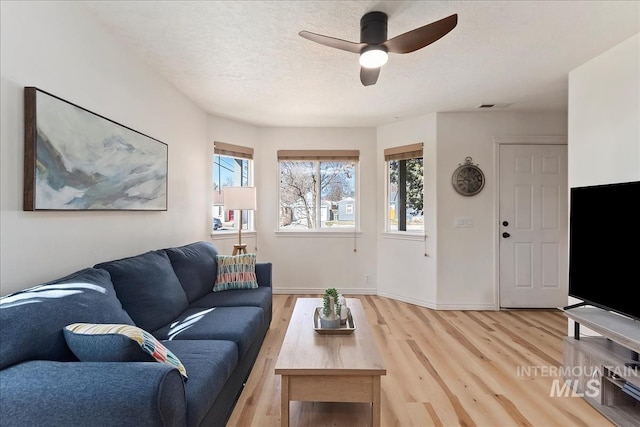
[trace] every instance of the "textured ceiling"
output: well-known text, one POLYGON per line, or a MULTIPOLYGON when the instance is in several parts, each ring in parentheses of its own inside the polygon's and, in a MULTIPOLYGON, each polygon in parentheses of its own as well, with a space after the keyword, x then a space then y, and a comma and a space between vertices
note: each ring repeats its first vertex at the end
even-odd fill
POLYGON ((276 126, 373 126, 424 113, 450 111, 468 111, 482 103, 510 103, 504 111, 566 110, 569 71, 640 31, 640 2, 590 1, 188 1, 91 1, 84 4, 114 36, 204 110, 213 114, 259 125, 276 126), (389 38, 453 14, 458 13, 458 26, 450 33, 430 46, 406 55, 391 55, 376 85, 367 87, 360 85, 358 55, 318 45, 297 35, 304 30, 358 42, 360 17, 373 9, 389 14, 389 38))

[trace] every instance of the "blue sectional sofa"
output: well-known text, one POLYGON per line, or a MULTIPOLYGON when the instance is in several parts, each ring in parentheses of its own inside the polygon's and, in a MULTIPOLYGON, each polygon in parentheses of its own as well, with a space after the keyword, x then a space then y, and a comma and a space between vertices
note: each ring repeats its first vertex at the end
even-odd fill
POLYGON ((153 251, 127 258, 102 263, 51 282, 0 298, 0 426, 224 426, 258 354, 272 317, 271 263, 256 263, 257 288, 212 292, 217 273, 216 248, 210 243, 198 242, 189 245, 153 251), (180 360, 186 369, 188 379, 184 379, 177 369, 164 363, 148 362, 79 361, 67 344, 62 330, 71 323, 116 324, 133 325, 149 332, 180 360))

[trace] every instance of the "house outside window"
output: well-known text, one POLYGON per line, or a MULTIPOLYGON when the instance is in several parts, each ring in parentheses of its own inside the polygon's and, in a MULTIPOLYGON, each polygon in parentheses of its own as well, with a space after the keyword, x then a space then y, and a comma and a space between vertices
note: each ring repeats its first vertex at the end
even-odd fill
POLYGON ((345 205, 345 214, 350 215, 352 215, 354 212, 354 207, 352 203, 349 203, 345 205))
POLYGON ((285 231, 326 230, 336 231, 357 229, 357 171, 359 151, 355 150, 279 150, 278 155, 280 183, 279 198, 279 219, 278 230, 285 231))
POLYGON ((391 148, 384 151, 387 168, 387 205, 386 230, 390 232, 403 232, 424 233, 423 202, 424 198, 423 143, 404 146, 391 148))
POLYGON ((253 231, 253 211, 242 211, 242 221, 238 221, 239 211, 224 211, 224 188, 232 186, 251 186, 252 182, 253 156, 253 149, 220 142, 214 142, 213 169, 213 191, 212 224, 211 229, 213 234, 221 233, 225 231, 237 231, 240 223, 243 231, 253 231))

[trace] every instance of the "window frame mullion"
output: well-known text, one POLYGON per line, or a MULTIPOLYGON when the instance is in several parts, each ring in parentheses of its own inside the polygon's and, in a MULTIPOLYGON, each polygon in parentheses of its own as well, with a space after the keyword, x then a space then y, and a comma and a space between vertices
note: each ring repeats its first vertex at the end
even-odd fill
POLYGON ((316 204, 315 209, 316 225, 315 229, 320 230, 321 228, 321 216, 322 218, 321 209, 322 204, 321 185, 321 161, 315 161, 316 167, 316 189, 315 187, 316 195, 316 204))
POLYGON ((398 231, 407 231, 407 223, 406 219, 407 213, 407 160, 399 160, 398 173, 398 219, 398 231))

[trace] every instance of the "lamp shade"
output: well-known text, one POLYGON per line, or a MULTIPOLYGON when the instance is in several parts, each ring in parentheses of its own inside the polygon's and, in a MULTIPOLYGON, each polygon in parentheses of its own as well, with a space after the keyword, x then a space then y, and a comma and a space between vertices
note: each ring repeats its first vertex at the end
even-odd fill
POLYGON ((223 206, 224 204, 224 196, 222 190, 214 190, 213 195, 213 205, 216 206, 223 206))
POLYGON ((223 187, 224 203, 224 210, 256 210, 256 187, 223 187))

